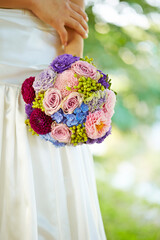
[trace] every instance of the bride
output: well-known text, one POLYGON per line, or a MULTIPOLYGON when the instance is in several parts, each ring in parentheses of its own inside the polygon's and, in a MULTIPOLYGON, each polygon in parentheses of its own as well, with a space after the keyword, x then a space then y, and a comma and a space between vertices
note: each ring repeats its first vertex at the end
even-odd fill
POLYGON ((68 53, 83 57, 83 38, 87 38, 88 28, 87 23, 88 19, 84 9, 84 4, 83 0, 16 0, 0 0, 0 240, 7 240, 106 240, 99 204, 95 180, 93 159, 91 154, 87 145, 72 147, 55 148, 51 143, 42 140, 29 133, 24 122, 26 117, 25 115, 24 104, 21 93, 21 84, 29 76, 35 76, 41 71, 47 67, 58 54, 68 53))

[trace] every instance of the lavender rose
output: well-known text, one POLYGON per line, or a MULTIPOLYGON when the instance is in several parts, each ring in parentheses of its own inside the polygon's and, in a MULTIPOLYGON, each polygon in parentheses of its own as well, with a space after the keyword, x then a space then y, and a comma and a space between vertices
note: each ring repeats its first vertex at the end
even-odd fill
POLYGON ((33 83, 33 87, 36 93, 41 92, 42 90, 42 92, 47 90, 48 88, 53 87, 53 85, 57 75, 53 68, 52 67, 48 67, 48 68, 39 73, 35 78, 34 82, 33 83))
POLYGON ((67 143, 69 143, 71 139, 71 135, 72 133, 70 129, 68 128, 66 124, 60 123, 62 124, 58 124, 55 122, 53 122, 51 126, 51 137, 56 140, 60 142, 67 143))
POLYGON ((64 71, 65 70, 70 68, 72 63, 74 63, 74 62, 79 60, 81 58, 74 56, 73 56, 70 54, 62 54, 64 55, 60 55, 55 58, 50 65, 51 66, 52 66, 54 70, 58 73, 60 73, 64 71))
POLYGON ((57 111, 58 111, 61 105, 62 98, 61 94, 59 90, 54 88, 49 88, 51 89, 48 89, 45 93, 43 101, 43 105, 45 110, 46 115, 49 115, 50 116, 57 111))
POLYGON ((74 92, 70 93, 66 98, 65 97, 62 103, 62 108, 64 113, 67 114, 71 114, 76 108, 80 106, 83 100, 81 96, 78 92, 74 92))
POLYGON ((100 77, 100 73, 96 70, 98 69, 89 63, 88 62, 79 60, 80 61, 77 61, 71 65, 71 69, 80 77, 81 76, 87 77, 85 78, 90 77, 92 79, 98 80, 100 77))

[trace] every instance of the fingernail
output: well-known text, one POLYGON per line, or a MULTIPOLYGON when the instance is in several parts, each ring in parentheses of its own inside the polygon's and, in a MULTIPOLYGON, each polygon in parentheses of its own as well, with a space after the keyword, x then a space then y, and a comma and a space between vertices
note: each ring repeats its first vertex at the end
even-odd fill
POLYGON ((62 49, 64 50, 67 45, 67 42, 65 42, 63 46, 62 44, 62 49))
POLYGON ((87 22, 89 19, 87 15, 86 18, 87 22))
POLYGON ((88 38, 88 33, 85 33, 85 38, 88 38))

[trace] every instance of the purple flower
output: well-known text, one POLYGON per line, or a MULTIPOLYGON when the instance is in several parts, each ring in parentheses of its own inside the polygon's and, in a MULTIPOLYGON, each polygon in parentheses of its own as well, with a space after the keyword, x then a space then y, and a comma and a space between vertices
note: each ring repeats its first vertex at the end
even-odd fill
POLYGON ((62 54, 64 55, 60 55, 55 58, 50 65, 51 66, 52 66, 54 70, 58 73, 62 73, 65 70, 69 69, 72 66, 70 65, 81 58, 79 57, 73 56, 70 54, 62 54))
POLYGON ((98 83, 101 83, 105 88, 109 88, 109 81, 108 83, 109 78, 107 74, 106 76, 101 70, 97 70, 104 76, 102 77, 98 80, 98 83))
POLYGON ((53 87, 53 84, 57 74, 55 73, 53 68, 49 67, 48 68, 39 73, 36 77, 34 82, 33 83, 33 87, 36 92, 37 93, 41 91, 46 91, 48 88, 53 87))
POLYGON ((88 144, 92 144, 96 143, 96 140, 98 139, 94 139, 88 138, 89 139, 85 142, 88 144))
POLYGON ((29 119, 32 112, 34 109, 32 107, 33 104, 25 104, 25 111, 27 115, 27 119, 28 117, 29 119))
POLYGON ((94 111, 102 109, 103 104, 106 102, 106 90, 104 91, 100 90, 98 91, 93 93, 92 98, 89 97, 89 98, 85 100, 86 103, 90 112, 94 112, 94 111))

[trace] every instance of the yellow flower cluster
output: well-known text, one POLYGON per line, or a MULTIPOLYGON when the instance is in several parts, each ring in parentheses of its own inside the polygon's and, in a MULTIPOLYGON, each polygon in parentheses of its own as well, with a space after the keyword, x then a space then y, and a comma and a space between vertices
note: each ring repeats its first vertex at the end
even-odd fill
POLYGON ((32 131, 32 135, 36 135, 35 134, 38 136, 40 135, 38 134, 31 128, 30 121, 31 120, 27 119, 26 118, 25 123, 29 128, 28 129, 31 133, 32 131))
POLYGON ((84 95, 84 99, 90 97, 93 93, 93 92, 101 90, 104 91, 105 88, 104 87, 102 84, 97 82, 97 81, 90 78, 89 77, 87 78, 83 76, 78 79, 79 83, 78 86, 74 86, 74 89, 78 89, 78 92, 83 94, 84 95))
POLYGON ((85 58, 80 58, 80 60, 85 61, 95 66, 96 67, 93 63, 93 58, 89 58, 88 56, 83 57, 85 58))
POLYGON ((43 111, 45 111, 43 104, 44 94, 46 93, 38 93, 38 94, 34 99, 32 108, 38 108, 42 110, 43 111))
POLYGON ((71 142, 75 147, 78 143, 82 143, 87 141, 88 139, 87 134, 86 136, 86 131, 84 126, 81 125, 83 124, 80 124, 77 126, 70 127, 70 129, 72 132, 71 138, 71 142))

